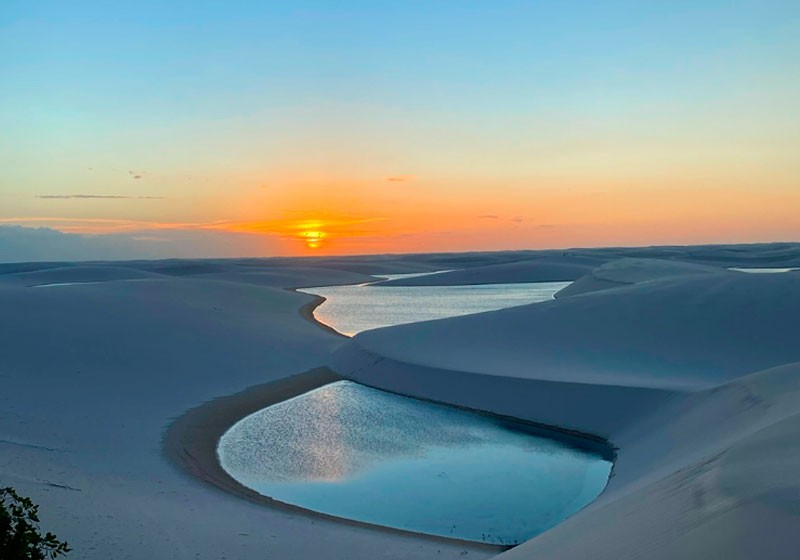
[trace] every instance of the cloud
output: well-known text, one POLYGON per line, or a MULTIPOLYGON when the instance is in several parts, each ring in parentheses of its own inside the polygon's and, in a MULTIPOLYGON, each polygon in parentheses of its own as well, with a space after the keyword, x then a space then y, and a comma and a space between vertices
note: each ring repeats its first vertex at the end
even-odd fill
POLYGON ((394 176, 390 176, 384 179, 388 182, 409 182, 414 180, 416 176, 410 175, 398 175, 394 176))
POLYGON ((525 219, 521 216, 516 216, 508 218, 497 215, 489 214, 484 215, 477 216, 479 219, 506 220, 516 223, 520 223, 525 219))
POLYGON ((36 217, 18 217, 0 218, 0 224, 37 227, 44 226, 66 233, 98 235, 133 232, 165 230, 223 229, 224 222, 159 222, 123 219, 95 218, 76 218, 44 217, 38 216, 36 217))
POLYGON ((159 200, 166 199, 166 197, 160 196, 136 196, 114 195, 81 194, 68 194, 66 195, 36 195, 36 198, 43 199, 99 199, 122 200, 159 200))
POLYGON ((16 225, 0 225, 0 262, 69 261, 152 259, 174 258, 259 257, 279 255, 288 253, 285 245, 275 236, 220 231, 198 230, 162 230, 157 232, 145 231, 99 235, 67 233, 48 227, 27 227, 16 225))

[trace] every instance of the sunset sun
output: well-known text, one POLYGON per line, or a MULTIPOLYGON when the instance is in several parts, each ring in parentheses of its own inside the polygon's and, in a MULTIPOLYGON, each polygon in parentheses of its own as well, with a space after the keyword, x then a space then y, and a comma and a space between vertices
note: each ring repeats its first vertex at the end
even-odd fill
POLYGON ((301 238, 305 241, 306 245, 309 249, 315 249, 320 247, 323 241, 327 236, 326 232, 315 230, 305 231, 301 232, 301 238))

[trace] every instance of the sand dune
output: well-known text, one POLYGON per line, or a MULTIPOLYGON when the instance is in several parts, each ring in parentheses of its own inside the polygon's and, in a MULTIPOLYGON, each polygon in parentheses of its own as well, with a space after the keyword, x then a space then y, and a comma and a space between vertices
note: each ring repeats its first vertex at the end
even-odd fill
POLYGON ((649 281, 694 274, 724 273, 727 269, 672 260, 632 258, 623 258, 602 265, 577 280, 556 294, 556 297, 564 297, 649 281))
MULTIPOLYGON (((555 252, 302 259, 245 259, 110 263, 22 263, 0 266, 0 478, 40 503, 44 526, 69 540, 81 558, 208 558, 485 558, 494 553, 484 548, 363 527, 256 503, 206 484, 178 469, 162 454, 162 436, 175 419, 211 400, 234 416, 243 404, 236 394, 330 363, 341 375, 381 388, 526 419, 606 438, 619 449, 613 477, 602 497, 574 517, 502 556, 509 559, 656 558, 794 558, 798 542, 800 395, 800 273, 749 275, 722 270, 732 266, 789 267, 798 254, 796 245, 575 250, 568 254, 612 262, 592 272, 608 289, 575 294, 553 301, 476 315, 365 332, 347 342, 304 319, 298 311, 315 300, 283 288, 361 281, 374 275, 472 266, 475 278, 498 269, 523 271, 534 258, 552 258, 555 252), (88 282, 37 290, 27 285, 88 282)), ((259 390, 248 394, 248 407, 258 406, 259 390)))
POLYGON ((516 262, 478 266, 456 270, 435 275, 399 279, 382 283, 382 286, 437 286, 512 283, 569 281, 579 278, 604 262, 599 258, 587 257, 555 256, 516 262))
POLYGON ((363 332, 354 338, 354 345, 366 352, 399 361, 430 367, 496 376, 570 382, 686 390, 695 390, 715 385, 753 371, 800 360, 800 347, 797 336, 800 320, 800 276, 788 274, 759 275, 732 273, 698 274, 648 282, 487 313, 363 332))
POLYGON ((290 268, 260 268, 254 271, 238 269, 233 271, 220 272, 203 275, 203 278, 266 286, 290 288, 298 288, 350 284, 357 284, 378 281, 378 277, 368 275, 355 272, 324 268, 298 267, 290 268))
POLYGON ((101 266, 79 265, 80 266, 57 267, 34 271, 0 275, 0 284, 9 284, 25 286, 34 286, 58 283, 78 283, 101 282, 120 280, 136 280, 148 278, 157 278, 162 275, 133 268, 118 266, 101 266))
POLYGON ((2 348, 0 370, 0 479, 40 503, 43 525, 71 543, 76 558, 247 558, 268 556, 278 558, 458 558, 466 550, 475 558, 487 557, 491 552, 459 543, 446 543, 341 523, 253 503, 201 482, 174 467, 161 453, 161 437, 174 418, 210 399, 239 392, 248 387, 299 373, 324 363, 330 352, 341 340, 301 317, 297 310, 313 298, 303 294, 249 284, 182 276, 37 289, 11 285, 0 286, 0 341, 2 348))
POLYGON ((609 260, 624 258, 643 258, 681 261, 723 267, 783 267, 800 266, 800 243, 778 243, 745 244, 727 245, 672 246, 599 248, 595 249, 570 249, 569 254, 604 257, 609 260))
POLYGON ((796 559, 800 524, 800 461, 800 362, 749 375, 722 387, 688 396, 643 418, 614 438, 620 448, 613 478, 602 497, 574 517, 546 533, 499 557, 505 559, 618 559, 622 558, 683 559, 796 559))
POLYGON ((671 276, 675 269, 658 264, 638 276, 644 282, 549 302, 472 316, 364 332, 335 354, 334 370, 363 383, 404 393, 520 417, 607 438, 618 450, 613 476, 601 498, 564 523, 499 557, 508 559, 733 558, 795 558, 800 524, 800 347, 800 275, 751 275, 727 272, 671 276), (669 278, 654 280, 663 271, 669 278))

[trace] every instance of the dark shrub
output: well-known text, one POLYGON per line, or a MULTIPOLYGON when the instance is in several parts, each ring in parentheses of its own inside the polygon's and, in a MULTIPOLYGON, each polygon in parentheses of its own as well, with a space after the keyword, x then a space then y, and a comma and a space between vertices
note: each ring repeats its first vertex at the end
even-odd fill
POLYGON ((41 560, 52 559, 71 551, 66 542, 59 541, 55 535, 49 532, 42 536, 39 528, 38 507, 29 498, 19 496, 12 487, 0 488, 0 557, 4 560, 41 560))

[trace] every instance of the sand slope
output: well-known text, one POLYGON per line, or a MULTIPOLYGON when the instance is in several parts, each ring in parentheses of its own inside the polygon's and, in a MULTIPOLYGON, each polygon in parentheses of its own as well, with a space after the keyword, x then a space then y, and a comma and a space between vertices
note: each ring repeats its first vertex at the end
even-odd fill
POLYGON ((159 278, 159 274, 123 266, 103 266, 78 265, 74 266, 49 268, 27 272, 22 272, 0 275, 0 284, 27 286, 37 286, 58 283, 83 283, 102 282, 118 280, 136 280, 148 278, 159 278))
POLYGON ((788 267, 800 265, 800 243, 780 242, 774 243, 724 245, 677 246, 631 247, 600 248, 594 249, 570 249, 570 254, 604 257, 608 260, 623 258, 640 258, 674 260, 721 267, 788 267))
POLYGON ((800 360, 800 346, 797 335, 800 324, 800 275, 786 274, 755 275, 742 273, 692 275, 655 281, 482 314, 363 332, 354 338, 354 344, 365 351, 386 358, 428 367, 498 376, 570 382, 686 390, 694 390, 718 384, 753 371, 800 360))
POLYGON ((232 271, 212 273, 202 276, 207 279, 221 280, 266 286, 289 288, 301 288, 347 284, 357 284, 379 280, 379 278, 372 276, 355 272, 324 268, 301 267, 281 268, 260 268, 256 270, 243 270, 242 268, 232 271))
POLYGON ((563 559, 711 559, 796 559, 800 525, 800 393, 800 363, 749 375, 720 388, 694 395, 641 421, 646 427, 632 427, 617 437, 620 449, 614 477, 602 498, 569 520, 516 549, 499 556, 504 559, 554 558, 563 559))
POLYGON ((640 283, 497 312, 363 332, 337 351, 332 361, 336 372, 379 388, 524 418, 607 438, 619 450, 613 474, 605 493, 595 502, 560 525, 499 557, 510 559, 728 559, 795 558, 800 544, 800 323, 800 274, 751 275, 729 272, 658 277, 658 265, 640 283))
POLYGON ((694 274, 725 273, 727 269, 672 260, 629 258, 624 258, 606 263, 588 273, 557 293, 555 297, 563 297, 655 280, 694 274))
MULTIPOLYGON (((74 558, 208 558, 428 558, 459 557, 467 550, 470 558, 485 558, 489 552, 456 543, 450 544, 345 524, 252 503, 197 480, 178 469, 162 455, 161 437, 174 418, 208 400, 322 365, 340 340, 301 317, 297 310, 312 297, 270 287, 183 276, 38 288, 0 283, 0 483, 11 485, 40 504, 43 525, 71 543, 74 558)), ((49 280, 67 280, 55 273, 49 280)))
POLYGON ((568 281, 579 278, 604 262, 600 259, 591 257, 552 256, 514 262, 481 266, 475 266, 434 275, 399 279, 382 283, 381 286, 439 286, 511 283, 568 281))
POLYGON ((474 267, 474 277, 509 269, 522 274, 532 260, 563 256, 562 252, 520 252, 301 259, 230 259, 111 263, 0 263, 0 483, 12 485, 41 505, 43 524, 73 544, 75 558, 326 558, 485 558, 488 550, 366 528, 253 503, 202 482, 173 466, 162 453, 162 436, 175 419, 205 403, 332 362, 338 372, 369 385, 522 418, 606 437, 619 448, 613 477, 604 495, 577 516, 504 555, 510 559, 654 558, 794 558, 800 542, 798 464, 800 433, 800 274, 753 275, 720 270, 732 266, 790 267, 800 259, 800 244, 771 244, 754 246, 632 248, 570 250, 567 256, 613 262, 623 257, 661 260, 618 262, 593 271, 613 287, 545 303, 472 316, 366 332, 346 343, 303 318, 298 311, 314 299, 282 288, 361 281, 369 275, 474 267), (41 289, 28 285, 89 282, 41 289), (682 262, 711 264, 711 270, 682 262))

